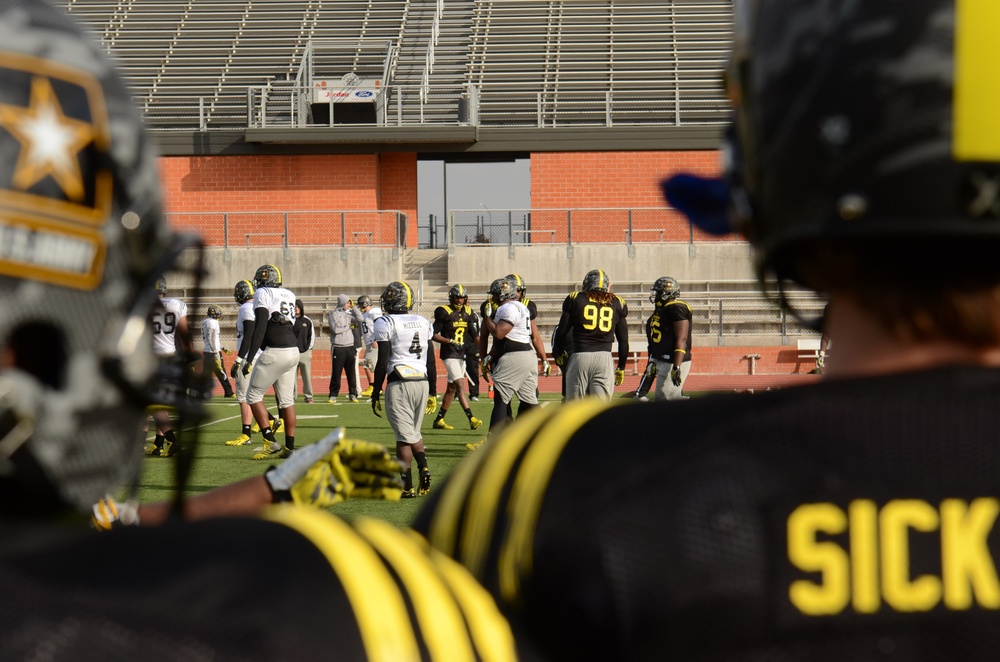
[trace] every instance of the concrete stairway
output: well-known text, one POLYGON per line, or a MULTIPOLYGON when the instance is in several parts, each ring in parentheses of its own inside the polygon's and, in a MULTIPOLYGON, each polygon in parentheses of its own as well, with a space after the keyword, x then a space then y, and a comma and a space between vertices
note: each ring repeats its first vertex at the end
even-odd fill
POLYGON ((405 281, 413 288, 416 299, 415 310, 421 314, 425 314, 425 309, 432 312, 434 307, 447 301, 447 295, 450 285, 448 281, 448 264, 447 249, 407 249, 404 257, 403 272, 405 281))

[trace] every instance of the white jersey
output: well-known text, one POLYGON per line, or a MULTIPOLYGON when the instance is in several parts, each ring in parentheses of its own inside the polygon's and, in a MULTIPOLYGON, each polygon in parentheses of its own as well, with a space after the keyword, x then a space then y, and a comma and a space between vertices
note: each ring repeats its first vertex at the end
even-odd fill
POLYGON ((236 325, 236 347, 238 352, 244 337, 244 321, 255 321, 255 315, 252 301, 245 301, 240 307, 237 314, 236 325))
POLYGON ((181 319, 186 318, 187 312, 187 305, 178 299, 168 298, 162 298, 159 305, 154 308, 152 319, 154 337, 154 352, 161 356, 176 354, 176 329, 181 319))
POLYGON ((374 343, 388 341, 390 345, 390 353, 387 371, 391 372, 398 366, 404 366, 421 373, 426 373, 427 359, 426 352, 432 351, 428 346, 433 333, 432 323, 422 316, 411 314, 396 314, 392 315, 384 315, 376 319, 374 325, 374 343))
POLYGON ((375 341, 374 336, 375 320, 383 315, 382 310, 377 306, 371 306, 363 315, 362 330, 363 342, 366 348, 370 348, 375 341))
POLYGON ((203 352, 217 355, 221 352, 220 331, 220 326, 218 320, 210 317, 207 317, 202 320, 201 330, 203 342, 203 352))
POLYGON ((505 320, 514 327, 507 333, 506 338, 509 342, 531 343, 531 324, 530 313, 527 307, 519 301, 513 300, 509 300, 502 304, 496 312, 494 320, 496 321, 505 320))
POLYGON ((294 324, 295 318, 295 296, 293 292, 283 287, 262 287, 255 290, 252 306, 254 310, 261 308, 268 309, 268 320, 274 320, 276 313, 290 324, 294 324))

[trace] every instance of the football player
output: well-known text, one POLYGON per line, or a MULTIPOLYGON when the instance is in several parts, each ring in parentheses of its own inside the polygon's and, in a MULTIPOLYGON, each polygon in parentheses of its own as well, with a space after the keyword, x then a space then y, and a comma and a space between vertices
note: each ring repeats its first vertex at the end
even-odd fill
POLYGON ((373 392, 374 370, 378 358, 377 345, 374 341, 374 321, 383 314, 378 306, 373 304, 372 298, 368 295, 360 295, 357 304, 363 315, 363 319, 361 328, 364 347, 363 367, 368 384, 367 388, 361 393, 362 397, 371 397, 373 392))
POLYGON ((680 287, 675 278, 664 276, 657 279, 652 286, 649 298, 655 309, 645 323, 649 362, 644 379, 655 378, 655 398, 662 400, 675 400, 683 398, 683 386, 691 367, 692 313, 690 305, 679 299, 680 287))
POLYGON ((372 411, 381 418, 383 408, 381 398, 384 383, 386 397, 385 412, 396 438, 396 452, 403 465, 403 499, 428 494, 431 486, 431 475, 426 456, 421 431, 424 416, 433 413, 437 401, 430 393, 429 382, 436 381, 436 363, 431 342, 434 331, 431 322, 422 316, 410 313, 414 303, 413 291, 406 282, 395 281, 387 285, 380 298, 380 306, 384 314, 375 320, 374 339, 378 346, 378 355, 372 399, 372 411), (415 460, 419 473, 419 486, 414 490, 412 478, 412 464, 415 460))
POLYGON ((451 430, 455 428, 444 420, 452 400, 457 397, 473 431, 481 426, 482 421, 474 416, 466 396, 465 362, 466 336, 475 325, 474 313, 467 303, 469 299, 464 285, 456 284, 449 289, 449 304, 436 307, 434 311, 433 340, 441 343, 440 356, 447 373, 447 388, 439 411, 433 423, 435 429, 451 430))
MULTIPOLYGON (((252 441, 252 434, 260 431, 260 427, 256 422, 252 411, 246 400, 247 388, 249 384, 249 377, 242 371, 242 364, 249 359, 251 364, 254 357, 248 358, 252 338, 254 333, 255 317, 253 306, 254 286, 249 280, 243 279, 234 285, 234 299, 239 306, 236 322, 236 334, 237 356, 230 370, 230 375, 236 386, 236 399, 240 406, 242 428, 240 436, 225 442, 229 446, 251 445, 252 441)), ((282 420, 268 413, 271 430, 276 434, 282 429, 282 420)))
MULTIPOLYGON (((722 180, 677 174, 663 184, 667 199, 706 232, 747 234, 763 282, 791 280, 829 295, 825 329, 839 352, 820 382, 746 397, 733 394, 644 405, 572 402, 519 419, 491 449, 468 458, 436 492, 417 525, 435 546, 458 558, 480 578, 543 651, 556 659, 811 660, 995 661, 999 646, 1000 458, 995 441, 1000 415, 1000 200, 1000 135, 993 100, 1000 14, 993 2, 759 0, 735 3, 734 50, 725 80, 735 111, 727 136, 722 180)), ((813 325, 807 310, 794 311, 813 325)))
POLYGON ((201 328, 203 343, 203 369, 206 373, 211 371, 215 376, 224 389, 224 397, 229 398, 234 396, 233 389, 225 370, 223 352, 220 340, 220 321, 223 315, 220 307, 216 305, 210 305, 207 310, 207 316, 203 319, 201 328))
POLYGON ((561 316, 553 342, 553 353, 566 373, 566 401, 591 395, 610 400, 615 386, 620 386, 624 380, 624 372, 628 357, 627 305, 623 299, 610 291, 610 281, 606 273, 598 268, 587 273, 583 281, 581 291, 571 293, 564 301, 561 316), (570 357, 565 347, 565 339, 571 329, 573 336, 573 353, 570 357), (612 347, 616 339, 618 347, 617 369, 612 356, 612 347))
MULTIPOLYGON (((152 142, 143 132, 129 89, 115 72, 104 49, 52 5, 34 0, 0 1, 0 111, 3 115, 0 235, 0 427, 0 591, 5 627, 0 630, 0 659, 127 660, 260 659, 433 660, 517 658, 510 629, 490 599, 463 570, 413 537, 383 523, 360 520, 351 526, 321 509, 344 495, 399 496, 398 465, 384 449, 333 435, 303 448, 275 469, 219 490, 184 498, 191 454, 182 449, 177 458, 177 495, 162 526, 132 527, 100 534, 87 526, 95 501, 137 480, 143 455, 139 439, 149 403, 167 403, 180 417, 186 448, 194 446, 203 406, 200 372, 157 361, 150 318, 159 304, 154 282, 165 273, 185 272, 182 280, 196 291, 204 260, 196 238, 172 234, 160 210, 157 165, 152 142)), ((103 515, 119 511, 104 501, 103 515)))
MULTIPOLYGON (((189 362, 185 357, 191 356, 191 341, 187 321, 187 305, 179 299, 167 297, 167 285, 165 277, 161 277, 156 280, 155 287, 159 300, 153 311, 151 323, 152 324, 154 349, 161 362, 168 363, 173 362, 179 350, 183 353, 176 359, 178 364, 185 365, 189 362)), ((150 408, 155 428, 155 436, 153 442, 145 447, 146 454, 153 457, 171 457, 179 451, 179 447, 170 417, 169 408, 161 403, 150 408)))
POLYGON ((298 346, 293 330, 295 314, 295 294, 282 286, 282 275, 276 266, 267 263, 256 270, 253 283, 255 289, 252 304, 255 318, 253 331, 247 356, 240 369, 244 377, 249 376, 246 399, 265 440, 263 448, 251 457, 255 460, 262 460, 276 454, 279 458, 288 457, 295 449, 296 415, 293 396, 298 362, 298 346), (276 441, 263 397, 267 389, 273 386, 285 433, 284 447, 276 441))

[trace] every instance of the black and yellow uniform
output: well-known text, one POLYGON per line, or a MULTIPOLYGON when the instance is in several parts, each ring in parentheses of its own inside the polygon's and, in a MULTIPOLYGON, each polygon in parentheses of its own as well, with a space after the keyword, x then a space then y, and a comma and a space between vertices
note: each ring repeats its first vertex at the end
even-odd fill
POLYGON ((470 306, 466 305, 457 308, 450 305, 437 306, 434 312, 434 333, 439 334, 449 340, 455 340, 458 344, 441 343, 440 354, 440 359, 460 359, 464 361, 468 336, 478 328, 476 324, 476 317, 470 306))
MULTIPOLYGON (((646 321, 645 329, 647 338, 649 358, 669 363, 673 361, 674 350, 679 346, 674 327, 674 322, 686 320, 691 323, 692 317, 692 311, 690 305, 680 299, 676 299, 665 303, 657 303, 654 311, 646 321)), ((689 325, 685 345, 687 349, 682 358, 682 362, 692 361, 691 350, 692 344, 691 325, 689 325)))
POLYGON ((552 658, 573 660, 882 661, 996 660, 1000 644, 1000 581, 996 567, 1000 561, 1000 454, 995 443, 1000 370, 954 367, 922 372, 832 381, 753 396, 719 395, 682 402, 596 406, 591 400, 531 412, 505 431, 502 441, 462 463, 417 518, 415 525, 438 548, 465 564, 497 598, 502 607, 552 658), (627 442, 625 447, 609 453, 609 441, 627 442))
POLYGON ((271 508, 264 519, 217 519, 194 523, 170 523, 157 527, 125 527, 104 533, 64 526, 8 523, 0 548, 0 581, 5 627, 0 634, 0 660, 35 658, 41 645, 53 659, 148 660, 398 660, 515 659, 511 630, 491 599, 455 562, 427 548, 424 541, 377 520, 363 520, 351 525, 319 509, 286 506, 271 508), (154 572, 147 562, 151 548, 161 555, 154 572), (233 549, 253 549, 254 554, 234 554, 233 549))
POLYGON ((564 301, 562 311, 553 342, 553 353, 558 359, 566 350, 566 336, 572 331, 574 348, 573 354, 565 363, 566 380, 565 397, 570 400, 590 395, 610 398, 614 390, 616 370, 612 355, 612 347, 616 340, 618 347, 617 370, 623 371, 627 362, 629 349, 627 321, 628 307, 621 297, 606 291, 572 292, 564 301))

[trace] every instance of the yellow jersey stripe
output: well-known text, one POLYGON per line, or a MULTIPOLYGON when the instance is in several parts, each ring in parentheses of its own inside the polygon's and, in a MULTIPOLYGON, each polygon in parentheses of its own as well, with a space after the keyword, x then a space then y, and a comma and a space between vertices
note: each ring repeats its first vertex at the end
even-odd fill
POLYGON ((354 613, 368 659, 379 662, 395 662, 421 659, 420 651, 409 617, 405 601, 395 581, 373 549, 344 522, 322 510, 288 505, 267 508, 263 518, 292 528, 311 541, 327 559, 341 582, 354 613))
POLYGON ((956 0, 955 35, 955 83, 953 100, 954 130, 952 151, 958 161, 1000 161, 1000 124, 996 120, 1000 114, 1000 87, 997 83, 996 65, 1000 58, 1000 39, 996 38, 1000 30, 1000 4, 995 0, 956 0))
POLYGON ((362 519, 355 523, 356 528, 387 560, 407 589, 429 654, 432 659, 449 659, 458 662, 475 660, 475 655, 463 615, 438 575, 424 562, 426 558, 414 539, 409 537, 385 522, 369 519, 362 519))
POLYGON ((498 561, 499 571, 499 588, 504 599, 512 604, 520 604, 520 575, 531 573, 533 568, 532 545, 543 498, 555 467, 564 449, 572 437, 586 422, 614 405, 602 403, 588 398, 570 403, 559 408, 541 436, 529 448, 518 471, 507 507, 512 522, 503 539, 498 561))

